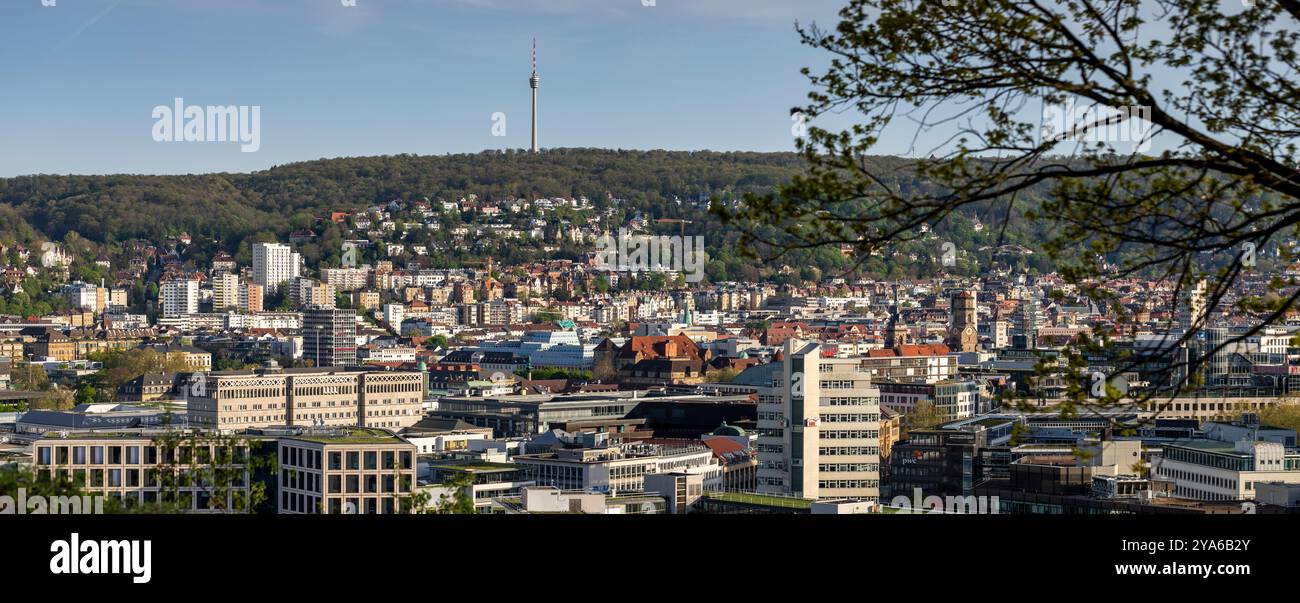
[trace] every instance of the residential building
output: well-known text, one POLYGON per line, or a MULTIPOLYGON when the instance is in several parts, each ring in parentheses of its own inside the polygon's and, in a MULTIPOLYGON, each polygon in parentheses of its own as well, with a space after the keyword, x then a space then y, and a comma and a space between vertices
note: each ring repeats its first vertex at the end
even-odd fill
POLYGON ((244 283, 239 290, 239 310, 245 313, 252 314, 263 312, 263 287, 254 283, 244 283))
POLYGON ((276 243, 254 243, 253 248, 253 282, 261 286, 275 288, 300 276, 301 272, 301 256, 287 245, 276 243))
POLYGON ((212 308, 214 312, 223 312, 235 310, 240 308, 240 282, 237 274, 227 272, 214 275, 212 279, 213 289, 212 308))
POLYGON ((160 289, 159 294, 164 316, 179 316, 198 313, 199 289, 198 281, 187 279, 176 279, 164 283, 160 289))

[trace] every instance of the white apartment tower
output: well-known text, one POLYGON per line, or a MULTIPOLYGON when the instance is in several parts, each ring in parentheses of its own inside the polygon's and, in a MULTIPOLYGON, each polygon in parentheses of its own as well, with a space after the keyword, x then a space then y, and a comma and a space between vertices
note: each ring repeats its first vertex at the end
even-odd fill
POLYGON ((253 279, 256 284, 269 288, 277 287, 281 284, 292 280, 300 275, 301 257, 287 245, 276 243, 255 243, 253 247, 253 279))
POLYGON ((178 279, 165 282, 160 289, 159 294, 164 316, 176 316, 198 313, 199 286, 198 281, 186 279, 178 279))
POLYGON ((224 312, 238 309, 240 305, 240 285, 238 275, 226 272, 216 274, 213 278, 213 312, 224 312))
POLYGON ((770 387, 759 390, 759 453, 758 488, 760 492, 794 495, 809 499, 839 499, 878 500, 880 495, 879 476, 879 431, 880 427, 879 390, 872 387, 869 374, 857 358, 822 358, 822 346, 791 339, 785 343, 782 360, 772 373, 770 387))

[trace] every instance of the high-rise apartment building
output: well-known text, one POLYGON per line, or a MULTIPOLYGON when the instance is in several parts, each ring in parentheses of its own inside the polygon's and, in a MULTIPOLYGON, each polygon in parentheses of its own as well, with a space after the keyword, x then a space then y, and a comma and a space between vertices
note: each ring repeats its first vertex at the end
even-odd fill
POLYGON ((216 274, 212 279, 213 287, 213 312, 224 312, 238 309, 240 305, 240 285, 238 275, 229 272, 216 274))
POLYGON ((62 293, 72 306, 97 313, 102 313, 107 305, 108 292, 105 288, 82 282, 77 282, 63 286, 62 293))
POLYGON ((356 319, 355 310, 323 307, 309 307, 303 311, 303 357, 312 360, 317 367, 347 366, 356 364, 356 319))
POLYGON ((369 284, 370 266, 351 268, 324 268, 320 269, 322 282, 333 285, 338 292, 350 292, 365 288, 369 284))
POLYGON ((263 311, 263 286, 253 283, 244 283, 239 290, 239 309, 243 312, 250 314, 255 314, 263 311))
POLYGON ((198 313, 199 287, 197 281, 188 279, 176 279, 164 283, 160 289, 159 294, 164 316, 177 316, 198 313))
POLYGON ((760 492, 797 495, 810 499, 843 499, 878 500, 880 494, 879 473, 880 419, 879 392, 871 383, 869 371, 858 358, 823 357, 821 345, 790 339, 785 342, 782 360, 771 374, 770 387, 759 388, 758 488, 760 492))
POLYGON ((129 305, 129 295, 127 289, 123 288, 110 288, 108 292, 107 307, 113 307, 124 308, 129 305))
POLYGON ((335 304, 336 289, 332 284, 318 282, 313 279, 300 277, 294 280, 291 294, 294 302, 300 307, 311 307, 316 306, 328 308, 333 308, 335 304))
POLYGON ((275 243, 255 243, 253 247, 253 279, 255 283, 264 287, 276 287, 299 276, 301 268, 301 256, 286 245, 275 243))

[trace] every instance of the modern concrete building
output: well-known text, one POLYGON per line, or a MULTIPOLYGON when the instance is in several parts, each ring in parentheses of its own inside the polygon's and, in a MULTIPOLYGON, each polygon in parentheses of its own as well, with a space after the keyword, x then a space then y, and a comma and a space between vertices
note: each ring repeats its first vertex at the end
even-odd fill
POLYGON ((411 426, 422 418, 421 406, 425 390, 425 375, 417 372, 310 369, 284 369, 276 370, 207 373, 201 395, 190 395, 188 408, 191 425, 212 429, 238 430, 279 425, 306 426, 310 425, 376 427, 395 429, 411 426))
POLYGON ((416 486, 416 447, 384 429, 345 427, 341 428, 314 428, 281 438, 279 444, 280 474, 277 510, 283 514, 392 514, 412 511, 416 486))
POLYGON ((1255 483, 1300 484, 1300 452, 1276 442, 1244 440, 1233 442, 1225 442, 1210 440, 1195 440, 1164 445, 1160 458, 1153 465, 1153 474, 1156 478, 1174 481, 1174 497, 1205 501, 1234 501, 1255 499, 1255 483))
POLYGON ((949 421, 969 418, 979 410, 980 394, 977 382, 968 380, 952 380, 933 383, 877 380, 873 382, 881 392, 881 405, 903 415, 912 412, 918 402, 928 402, 946 414, 949 421))
POLYGON ((476 511, 482 513, 492 510, 494 498, 516 498, 521 496, 523 488, 534 485, 533 481, 527 477, 527 468, 513 463, 474 462, 421 462, 422 468, 427 467, 427 482, 429 486, 424 486, 426 476, 423 472, 420 476, 422 489, 427 489, 431 494, 431 503, 436 503, 440 496, 453 496, 449 486, 440 485, 457 476, 465 476, 470 483, 465 488, 465 494, 473 500, 476 511))
POLYGON ((645 479, 647 475, 677 471, 688 471, 702 475, 702 482, 708 488, 721 488, 722 472, 711 450, 704 446, 669 447, 650 444, 617 446, 604 445, 576 448, 563 448, 550 452, 515 456, 512 461, 525 469, 525 477, 539 485, 571 490, 595 491, 604 493, 639 492, 646 490, 645 479))
POLYGON ((44 437, 33 444, 34 467, 39 477, 67 478, 92 496, 103 496, 120 501, 123 506, 130 507, 141 504, 174 503, 185 513, 246 512, 251 475, 246 467, 250 451, 248 442, 223 443, 200 437, 194 440, 182 439, 183 443, 172 449, 163 444, 159 432, 124 431, 75 434, 65 437, 44 437), (184 480, 166 479, 163 472, 184 470, 201 476, 213 458, 230 458, 219 473, 231 476, 230 482, 219 488, 184 480), (221 490, 226 499, 213 498, 221 490), (191 468, 191 462, 197 463, 198 469, 191 468))
POLYGON ((526 437, 545 432, 561 424, 568 426, 576 422, 646 419, 661 437, 696 437, 715 428, 723 421, 735 424, 754 417, 754 406, 747 395, 708 396, 695 394, 672 396, 646 397, 644 391, 615 391, 596 393, 561 394, 516 394, 484 396, 446 396, 439 399, 435 415, 444 418, 461 420, 476 426, 493 428, 495 437, 526 437))
POLYGON ((823 357, 821 345, 790 339, 784 345, 782 367, 773 373, 771 386, 759 391, 759 451, 758 490, 765 493, 798 495, 810 499, 832 498, 876 501, 880 495, 880 475, 879 464, 880 426, 879 391, 871 385, 870 373, 859 358, 823 357))
POLYGON ((354 309, 337 309, 330 307, 315 306, 305 309, 303 313, 303 358, 312 360, 316 367, 330 367, 355 365, 357 361, 356 354, 356 315, 354 309))
POLYGON ((667 512, 665 499, 660 495, 635 493, 628 495, 602 494, 597 492, 567 491, 547 486, 526 486, 520 489, 519 497, 500 497, 492 500, 491 512, 497 514, 595 514, 618 515, 643 514, 663 514, 667 512))

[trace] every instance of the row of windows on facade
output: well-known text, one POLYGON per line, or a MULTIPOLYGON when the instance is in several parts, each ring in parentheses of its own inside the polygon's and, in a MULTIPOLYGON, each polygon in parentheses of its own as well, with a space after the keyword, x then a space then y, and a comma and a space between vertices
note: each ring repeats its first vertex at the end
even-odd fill
POLYGON ((1163 453, 1165 459, 1203 466, 1238 471, 1264 470, 1295 469, 1300 458, 1287 458, 1283 464, 1283 459, 1258 459, 1258 468, 1256 458, 1208 453, 1172 446, 1166 448, 1163 453))
POLYGON ((1175 488, 1175 495, 1180 497, 1198 500, 1225 501, 1238 499, 1237 495, 1231 495, 1211 492, 1195 488, 1180 485, 1175 488))
MULTIPOLYGON (((385 474, 350 474, 346 475, 332 474, 327 477, 328 494, 385 493, 408 493, 411 489, 411 476, 407 474, 389 473, 385 474)), ((281 487, 288 489, 320 492, 322 484, 321 475, 309 471, 287 470, 281 473, 281 487)))
MULTIPOLYGON (((230 404, 220 406, 220 410, 224 412, 241 412, 265 410, 283 410, 287 405, 282 402, 277 404, 234 405, 230 404)), ((304 404, 295 404, 294 409, 313 408, 336 407, 345 407, 356 408, 358 405, 354 399, 347 401, 330 401, 325 404, 319 402, 304 404)))
MULTIPOLYGON (((376 470, 409 469, 413 467, 411 452, 406 450, 400 451, 389 450, 373 451, 329 451, 328 456, 328 469, 332 471, 345 470, 376 470)), ((321 462, 322 458, 320 450, 302 448, 284 445, 281 449, 281 465, 316 470, 322 470, 321 462)))
MULTIPOLYGON (((285 388, 217 388, 216 397, 220 399, 249 398, 286 397, 285 388)), ((356 395, 358 386, 352 385, 341 385, 324 387, 294 387, 294 396, 351 395, 356 395)), ((365 390, 366 394, 385 393, 422 392, 422 382, 413 383, 387 383, 367 384, 365 390)))
POLYGON ((879 430, 827 430, 820 433, 821 439, 875 439, 879 437, 879 430))
MULTIPOLYGON (((1238 487, 1238 480, 1213 476, 1199 473, 1179 470, 1166 467, 1159 467, 1156 474, 1166 477, 1187 481, 1228 489, 1236 490, 1238 487)), ((1254 482, 1247 482, 1247 490, 1251 490, 1254 482)))
MULTIPOLYGON (((327 498, 324 507, 326 513, 335 515, 340 514, 394 514, 400 512, 404 513, 410 511, 410 502, 404 498, 386 497, 352 497, 348 498, 336 497, 327 498)), ((304 494, 281 493, 281 506, 284 511, 295 513, 318 513, 322 511, 321 498, 304 494)))
POLYGON ((829 463, 819 465, 819 471, 826 472, 874 472, 879 470, 879 465, 876 463, 829 463))
POLYGON ((830 413, 830 414, 820 414, 820 420, 824 422, 837 423, 875 423, 880 421, 879 414, 871 413, 830 413))
POLYGON ((870 389, 869 381, 862 381, 862 385, 858 385, 859 382, 851 380, 825 380, 820 382, 821 389, 870 389))
POLYGON ((247 459, 248 449, 244 446, 225 447, 219 446, 199 446, 181 445, 173 450, 154 445, 66 446, 37 446, 36 461, 37 465, 151 465, 176 463, 189 464, 192 459, 199 463, 209 463, 214 457, 223 462, 241 464, 247 459))
MULTIPOLYGON (((63 469, 59 470, 41 469, 36 472, 39 478, 66 482, 81 487, 104 488, 162 488, 159 469, 63 469)), ((204 476, 202 472, 192 472, 188 470, 178 470, 173 484, 181 488, 207 489, 208 485, 203 482, 204 476)), ((240 472, 229 477, 226 487, 239 488, 247 487, 248 480, 246 472, 240 472)))
POLYGON ((879 480, 819 480, 818 484, 821 489, 850 489, 873 488, 879 488, 879 480))
POLYGON ((242 490, 227 492, 224 505, 217 505, 218 501, 209 490, 201 489, 194 489, 175 493, 152 490, 145 490, 118 492, 106 492, 105 494, 109 499, 120 501, 125 508, 135 508, 141 504, 166 503, 174 503, 179 509, 196 511, 239 510, 247 504, 246 492, 242 490))
POLYGON ((873 406, 880 404, 880 398, 876 397, 831 397, 827 398, 823 398, 819 401, 821 406, 873 406))
POLYGON ((819 448, 819 454, 823 456, 840 456, 863 455, 879 455, 879 447, 873 446, 845 446, 843 447, 823 447, 819 448))

